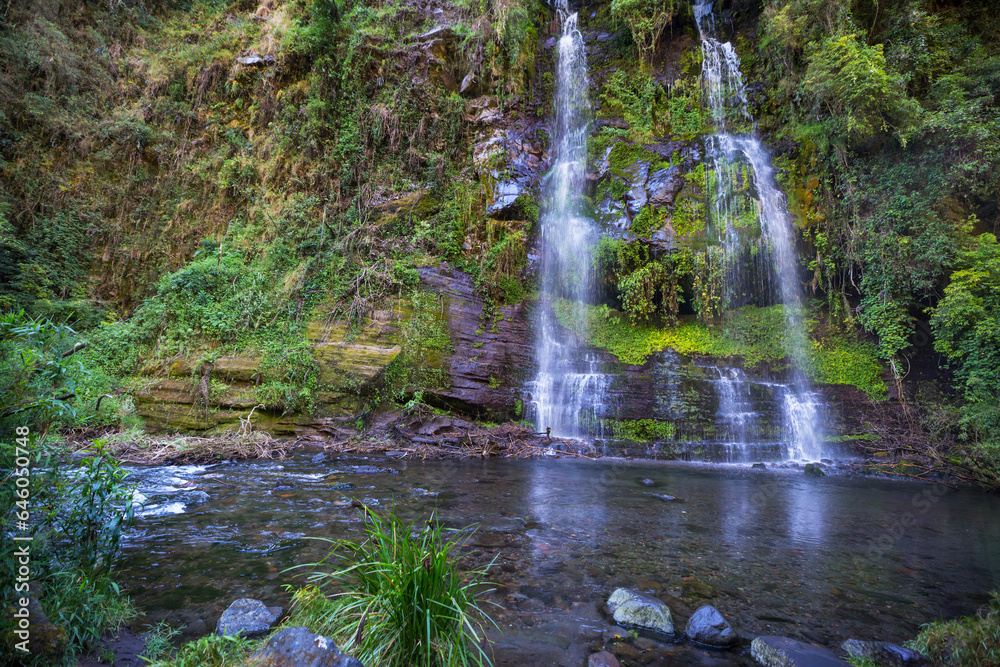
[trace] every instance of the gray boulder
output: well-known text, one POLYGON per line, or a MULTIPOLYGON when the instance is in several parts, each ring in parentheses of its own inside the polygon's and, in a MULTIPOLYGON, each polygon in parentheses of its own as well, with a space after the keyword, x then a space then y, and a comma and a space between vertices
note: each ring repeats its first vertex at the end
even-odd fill
POLYGON ((633 591, 619 587, 612 593, 607 602, 608 609, 617 623, 648 629, 667 635, 673 635, 674 629, 670 609, 658 599, 633 591))
POLYGON ((295 627, 284 629, 272 636, 263 648, 251 656, 250 663, 259 667, 364 667, 363 663, 339 650, 332 639, 310 632, 306 627, 295 627))
POLYGON ((697 609, 690 618, 686 626, 686 633, 691 640, 706 645, 716 647, 730 647, 738 641, 737 635, 725 618, 713 607, 709 605, 704 605, 697 609))
POLYGON ((929 660, 917 651, 899 646, 888 642, 874 641, 866 641, 855 639, 847 639, 842 645, 843 650, 850 655, 874 661, 880 667, 923 667, 931 664, 929 660))
POLYGON ((673 204, 684 183, 680 170, 677 166, 672 166, 668 169, 656 171, 649 175, 646 187, 648 194, 649 203, 657 207, 665 207, 673 204))
POLYGON ((260 637, 266 635, 277 622, 282 612, 282 607, 268 607, 258 600, 245 598, 234 601, 221 616, 217 625, 217 634, 224 636, 235 636, 247 638, 260 637))
POLYGON ((849 667, 849 663, 842 660, 829 650, 784 637, 772 636, 764 636, 755 638, 751 644, 751 655, 762 667, 849 667))

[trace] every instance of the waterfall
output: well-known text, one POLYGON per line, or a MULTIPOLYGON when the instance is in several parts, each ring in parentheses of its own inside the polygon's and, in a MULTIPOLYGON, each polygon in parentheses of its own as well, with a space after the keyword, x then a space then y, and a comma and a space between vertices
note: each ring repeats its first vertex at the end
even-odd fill
POLYGON ((780 404, 788 431, 793 437, 792 457, 816 459, 822 455, 820 418, 821 404, 801 370, 807 362, 807 342, 801 314, 802 304, 792 226, 785 199, 777 185, 768 152, 760 142, 749 109, 738 56, 729 42, 720 42, 714 35, 713 0, 695 0, 694 11, 702 43, 703 57, 702 83, 716 133, 706 140, 706 152, 713 166, 715 195, 710 205, 717 227, 723 228, 730 266, 729 307, 738 307, 753 302, 766 303, 776 298, 784 305, 785 339, 792 358, 791 383, 780 404), (732 133, 727 129, 733 121, 751 125, 748 133, 732 133), (747 229, 755 223, 760 225, 759 238, 753 239, 747 229), (757 200, 747 197, 744 191, 750 184, 757 200), (770 262, 759 262, 761 256, 770 257, 770 262))
POLYGON ((586 425, 600 424, 604 407, 602 403, 610 378, 600 372, 599 361, 592 355, 585 355, 577 338, 558 324, 554 307, 569 309, 565 313, 574 323, 586 322, 593 291, 592 256, 598 234, 591 221, 582 215, 580 204, 585 184, 590 113, 585 46, 577 25, 577 14, 568 12, 566 0, 556 0, 563 33, 558 43, 558 60, 556 76, 555 123, 553 130, 554 162, 545 182, 546 197, 540 222, 542 257, 540 269, 541 296, 538 309, 538 338, 536 348, 538 373, 533 383, 531 407, 538 430, 551 428, 553 434, 570 437, 587 436, 586 425))

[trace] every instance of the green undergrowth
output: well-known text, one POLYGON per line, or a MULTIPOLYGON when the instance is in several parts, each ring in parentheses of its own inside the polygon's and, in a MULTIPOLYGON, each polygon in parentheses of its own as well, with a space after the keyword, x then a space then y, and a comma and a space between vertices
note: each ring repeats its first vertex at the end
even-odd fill
MULTIPOLYGON (((641 365, 653 354, 669 348, 683 355, 701 355, 722 358, 741 358, 749 369, 784 364, 788 356, 783 307, 775 306, 764 308, 748 307, 728 314, 722 325, 710 325, 689 317, 680 318, 676 324, 663 326, 647 323, 631 323, 623 316, 605 306, 584 306, 587 318, 577 317, 578 309, 570 301, 558 300, 553 305, 558 322, 588 343, 611 352, 626 364, 641 365)), ((832 336, 819 341, 811 341, 806 352, 809 364, 805 370, 810 379, 817 383, 854 385, 875 399, 884 398, 886 388, 881 376, 882 369, 872 345, 832 336)))
POLYGON ((367 664, 406 667, 414 665, 483 665, 491 662, 482 642, 485 626, 493 623, 482 607, 483 584, 489 565, 463 572, 457 566, 458 553, 470 535, 466 530, 452 535, 433 517, 420 527, 407 524, 394 514, 382 515, 364 505, 361 509, 365 532, 364 540, 327 540, 333 549, 321 562, 311 565, 310 585, 294 593, 290 625, 305 625, 309 630, 334 638, 339 647, 367 664))
POLYGON ((1000 591, 994 591, 990 602, 982 608, 974 615, 948 621, 939 621, 924 625, 916 638, 906 643, 908 647, 915 649, 931 660, 934 664, 946 667, 991 667, 1000 663, 1000 591))

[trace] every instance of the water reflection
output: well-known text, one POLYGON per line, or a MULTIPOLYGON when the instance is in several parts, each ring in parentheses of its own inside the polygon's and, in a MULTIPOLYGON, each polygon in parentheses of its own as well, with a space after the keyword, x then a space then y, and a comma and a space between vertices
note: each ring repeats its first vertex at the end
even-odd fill
MULTIPOLYGON (((817 480, 767 471, 560 460, 520 461, 337 461, 315 464, 304 457, 280 463, 248 463, 195 470, 139 469, 134 472, 150 504, 182 504, 183 514, 146 515, 126 544, 122 575, 137 604, 157 618, 206 629, 234 597, 250 596, 281 603, 283 584, 297 581, 285 568, 322 558, 325 548, 304 536, 359 536, 360 524, 349 503, 352 496, 384 508, 394 504, 402 517, 419 523, 435 512, 451 527, 481 525, 476 548, 505 566, 490 575, 514 598, 532 606, 532 617, 562 618, 569 627, 578 627, 615 586, 640 587, 665 599, 680 615, 707 601, 719 608, 737 627, 760 634, 783 634, 831 644, 853 635, 900 641, 930 619, 973 612, 985 593, 1000 583, 1000 498, 972 491, 925 496, 927 485, 829 477, 817 480)), ((513 629, 524 619, 515 613, 513 629)))

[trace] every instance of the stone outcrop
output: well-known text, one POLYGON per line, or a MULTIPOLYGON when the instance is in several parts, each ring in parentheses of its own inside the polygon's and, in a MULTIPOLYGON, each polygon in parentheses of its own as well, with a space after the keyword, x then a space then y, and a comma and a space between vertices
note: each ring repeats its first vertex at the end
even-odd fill
POLYGON ((469 414, 510 414, 515 408, 516 402, 522 394, 522 386, 530 374, 533 361, 533 337, 525 304, 496 307, 489 317, 469 275, 444 265, 440 267, 421 269, 421 285, 439 296, 446 321, 453 352, 441 361, 450 385, 440 389, 424 389, 424 399, 469 414))
POLYGON ((310 632, 306 627, 295 627, 284 629, 272 636, 263 648, 251 656, 251 664, 261 667, 364 667, 362 662, 342 652, 330 638, 310 632))
POLYGON ((651 630, 666 635, 671 635, 675 632, 670 610, 666 605, 657 599, 637 592, 622 588, 617 588, 607 600, 607 606, 615 622, 625 625, 651 630))
POLYGON ((829 650, 816 646, 784 637, 774 636, 762 636, 754 639, 751 645, 751 656, 763 667, 848 667, 849 663, 842 660, 829 650))
POLYGON ((282 607, 267 607, 263 602, 253 599, 244 598, 235 600, 223 613, 217 624, 217 634, 224 636, 232 636, 248 638, 265 636, 281 617, 282 607))

